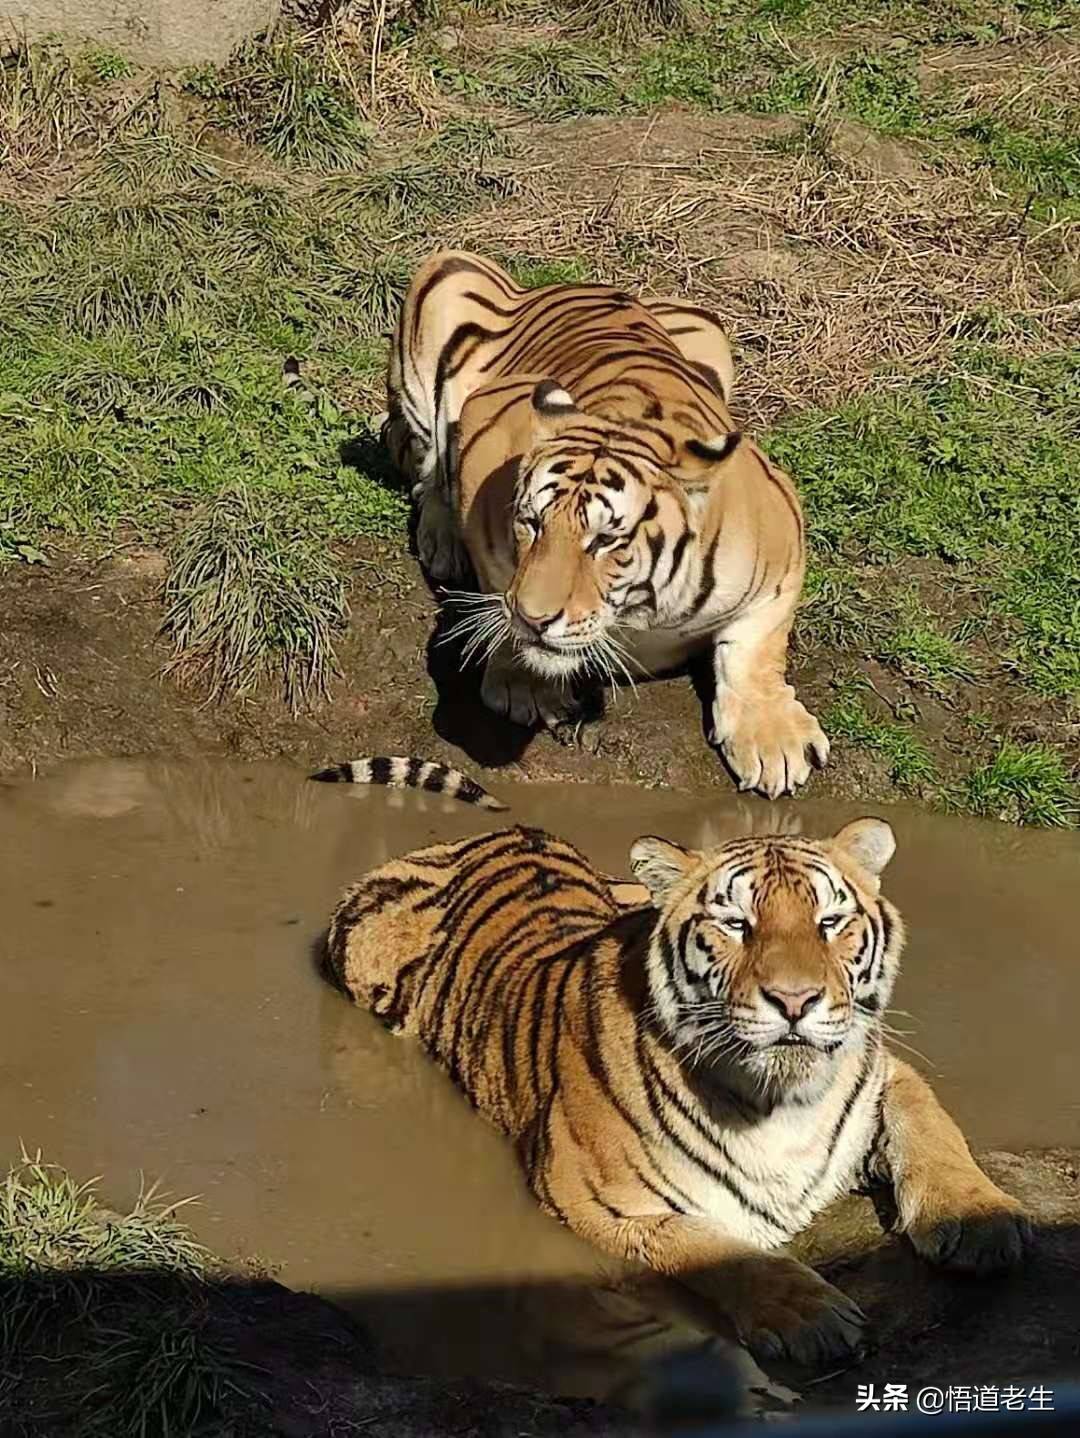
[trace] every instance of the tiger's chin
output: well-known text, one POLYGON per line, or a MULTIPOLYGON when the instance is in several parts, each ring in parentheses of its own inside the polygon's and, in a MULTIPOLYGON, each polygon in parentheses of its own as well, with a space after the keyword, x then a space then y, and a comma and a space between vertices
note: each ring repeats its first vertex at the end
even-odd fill
POLYGON ((541 678, 566 682, 585 671, 585 650, 581 648, 562 650, 546 644, 524 644, 517 648, 516 653, 523 667, 541 678))
POLYGON ((754 1048, 740 1057, 737 1064, 739 1084, 748 1097, 770 1096, 774 1101, 795 1095, 805 1098, 828 1086, 835 1073, 835 1063, 845 1047, 845 1039, 827 1044, 806 1041, 797 1043, 778 1042, 754 1048))

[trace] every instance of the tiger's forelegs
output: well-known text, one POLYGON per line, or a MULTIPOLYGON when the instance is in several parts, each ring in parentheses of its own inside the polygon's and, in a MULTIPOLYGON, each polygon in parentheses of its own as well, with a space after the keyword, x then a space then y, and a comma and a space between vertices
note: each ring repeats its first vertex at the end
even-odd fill
POLYGON ((788 1357, 800 1363, 815 1364, 851 1354, 859 1345, 865 1317, 854 1301, 799 1261, 785 1254, 766 1252, 733 1238, 705 1221, 674 1213, 641 1217, 613 1217, 607 1210, 590 1207, 584 1211, 564 1213, 569 1225, 585 1238, 622 1259, 639 1262, 686 1285, 704 1302, 709 1315, 719 1330, 733 1336, 760 1359, 788 1357))
POLYGON ((787 647, 796 595, 783 594, 727 627, 716 639, 713 656, 715 688, 710 739, 728 764, 742 790, 757 790, 772 799, 794 790, 808 780, 812 766, 822 768, 828 760, 829 743, 816 718, 797 700, 793 687, 786 680, 787 647))
POLYGON ((901 1228, 920 1255, 936 1265, 983 1275, 1005 1270, 1019 1264, 1030 1236, 1030 1225, 1019 1202, 998 1188, 978 1167, 959 1128, 939 1102, 928 1084, 907 1064, 892 1057, 883 1097, 883 1129, 877 1173, 892 1182, 901 1228))
POLYGON ((487 708, 518 724, 529 727, 539 725, 552 730, 577 716, 580 707, 570 685, 546 680, 525 670, 517 661, 511 643, 502 643, 487 660, 481 687, 481 698, 487 708))
POLYGON ((461 580, 470 574, 470 564, 451 504, 446 481, 441 472, 433 439, 415 434, 398 407, 394 406, 382 420, 380 433, 396 467, 408 484, 417 515, 417 548, 420 561, 427 573, 437 581, 461 580))

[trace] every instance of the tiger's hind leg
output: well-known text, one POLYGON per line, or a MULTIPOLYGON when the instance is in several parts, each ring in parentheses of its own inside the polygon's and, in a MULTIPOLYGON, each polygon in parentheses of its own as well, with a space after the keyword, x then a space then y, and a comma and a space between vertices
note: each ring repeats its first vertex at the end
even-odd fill
POLYGON ((701 371, 718 390, 725 403, 729 402, 734 384, 734 367, 729 341, 718 316, 707 309, 674 299, 648 299, 641 302, 667 331, 685 357, 701 371))

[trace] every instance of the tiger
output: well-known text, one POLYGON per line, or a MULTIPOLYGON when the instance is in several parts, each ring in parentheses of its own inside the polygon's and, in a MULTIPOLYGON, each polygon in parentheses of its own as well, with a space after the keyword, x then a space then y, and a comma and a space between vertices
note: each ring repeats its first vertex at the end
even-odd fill
POLYGON ((664 674, 710 652, 714 691, 706 732, 740 787, 774 798, 799 788, 830 757, 827 737, 786 680, 788 640, 806 569, 801 502, 791 479, 736 427, 727 405, 735 378, 730 346, 716 314, 676 299, 644 299, 598 284, 556 284, 526 291, 494 262, 460 251, 431 255, 412 280, 391 342, 383 436, 394 464, 410 483, 416 507, 419 561, 463 614, 447 635, 463 637, 465 657, 484 661, 481 696, 485 706, 519 724, 556 729, 582 712, 582 688, 592 681, 664 674), (480 592, 452 590, 475 573, 480 592))
POLYGON ((809 1365, 847 1358, 863 1344, 865 1316, 852 1299, 783 1249, 832 1199, 851 1191, 877 1193, 917 1253, 935 1265, 979 1275, 1004 1271, 1023 1261, 1031 1229, 1020 1203, 990 1182, 926 1081, 885 1045, 884 1018, 906 937, 902 917, 881 892, 881 874, 895 851, 894 831, 881 819, 863 817, 824 839, 755 835, 698 851, 649 835, 633 842, 629 863, 646 899, 624 906, 579 850, 545 831, 519 825, 422 849, 379 867, 346 891, 333 912, 325 942, 328 977, 391 1031, 417 1040, 477 1109, 513 1142, 529 1188, 541 1207, 606 1254, 672 1281, 703 1309, 711 1330, 744 1345, 757 1361, 784 1358, 809 1365))

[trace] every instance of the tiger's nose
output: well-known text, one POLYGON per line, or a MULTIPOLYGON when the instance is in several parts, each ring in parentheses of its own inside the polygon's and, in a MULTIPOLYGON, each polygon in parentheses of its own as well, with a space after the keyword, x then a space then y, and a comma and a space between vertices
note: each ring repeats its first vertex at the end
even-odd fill
POLYGON ((533 635, 540 636, 560 618, 562 611, 541 615, 530 614, 518 604, 515 608, 515 618, 524 629, 533 635))
POLYGON ((776 1008, 793 1023, 804 1017, 814 1005, 824 997, 824 988, 805 987, 797 989, 772 988, 761 986, 762 997, 771 1005, 776 1008))

